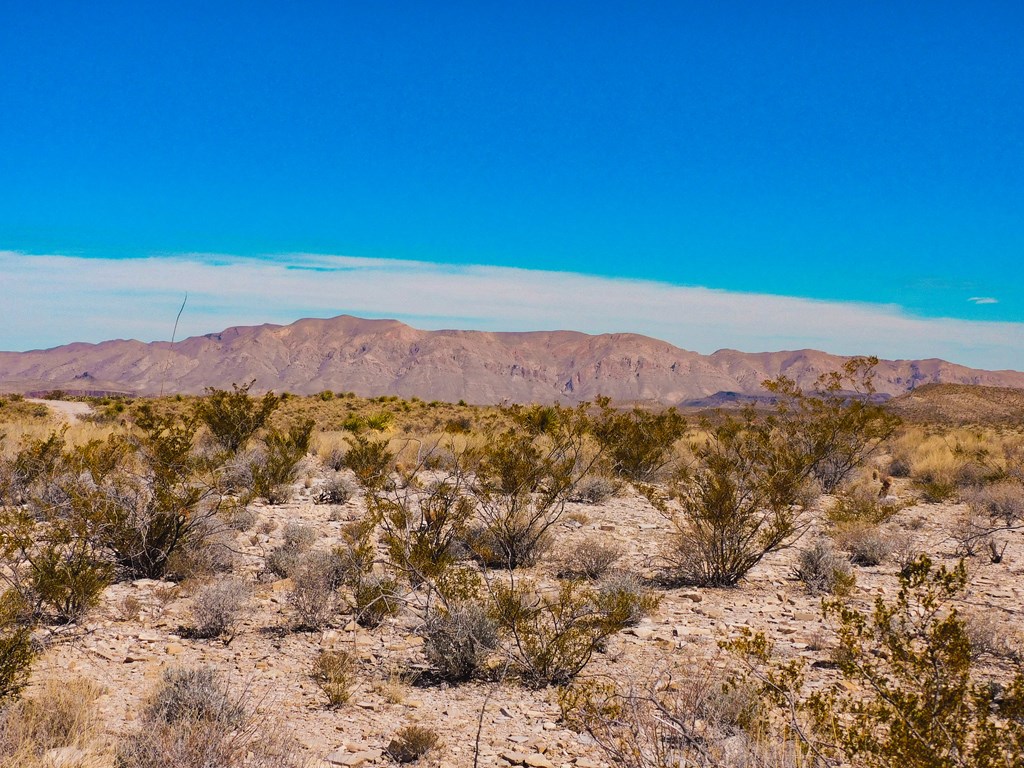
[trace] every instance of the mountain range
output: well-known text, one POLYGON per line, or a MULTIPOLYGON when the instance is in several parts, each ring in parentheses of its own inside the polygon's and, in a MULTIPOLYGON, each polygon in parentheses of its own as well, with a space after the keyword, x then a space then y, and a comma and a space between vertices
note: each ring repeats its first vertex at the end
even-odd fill
MULTIPOLYGON (((761 382, 784 374, 806 389, 823 373, 838 370, 847 358, 815 350, 748 353, 725 349, 704 356, 646 336, 627 333, 592 335, 572 331, 494 332, 453 330, 423 331, 394 320, 363 319, 344 315, 328 319, 303 319, 288 325, 241 326, 172 343, 113 340, 96 344, 75 343, 44 350, 0 353, 0 391, 26 392, 60 390, 84 393, 122 392, 138 395, 201 393, 205 387, 223 388, 255 380, 254 391, 271 390, 310 394, 325 390, 351 391, 364 396, 394 395, 485 404, 504 402, 577 402, 604 395, 620 402, 642 402, 678 405, 740 402, 766 394, 761 382)), ((969 384, 1024 389, 1024 373, 1015 371, 982 371, 935 359, 881 361, 876 369, 876 388, 881 395, 896 396, 930 383, 969 384)))

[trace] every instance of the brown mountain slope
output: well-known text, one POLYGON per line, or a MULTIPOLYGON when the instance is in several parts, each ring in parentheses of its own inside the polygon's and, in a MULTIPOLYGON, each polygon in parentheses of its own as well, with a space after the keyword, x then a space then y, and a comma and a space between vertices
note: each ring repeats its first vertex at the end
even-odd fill
MULTIPOLYGON (((140 394, 201 392, 205 386, 222 387, 255 379, 257 388, 312 393, 328 389, 368 395, 391 394, 452 401, 462 399, 475 403, 581 401, 603 394, 619 401, 644 401, 674 404, 723 392, 762 393, 761 381, 784 374, 809 387, 821 373, 838 369, 846 358, 812 350, 750 354, 725 349, 705 356, 636 334, 589 335, 570 331, 511 333, 418 330, 394 320, 370 320, 341 316, 330 319, 305 319, 286 326, 236 327, 174 343, 117 340, 94 344, 77 343, 46 350, 0 353, 0 390, 26 391, 31 389, 124 390, 140 394)), ((885 361, 878 366, 878 391, 893 396, 920 385, 939 382, 1024 388, 1024 372, 984 372, 938 360, 885 361)))
POLYGON ((964 425, 975 424, 1024 425, 1024 390, 985 386, 968 386, 957 384, 928 384, 891 400, 887 406, 907 421, 964 425))

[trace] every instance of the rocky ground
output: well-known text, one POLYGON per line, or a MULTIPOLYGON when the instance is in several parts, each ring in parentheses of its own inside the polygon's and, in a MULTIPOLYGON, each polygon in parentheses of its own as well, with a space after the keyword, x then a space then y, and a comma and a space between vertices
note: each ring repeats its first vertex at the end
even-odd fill
MULTIPOLYGON (((319 766, 350 766, 388 764, 384 749, 398 728, 411 722, 431 727, 441 735, 444 745, 431 759, 436 765, 473 766, 479 726, 479 766, 602 766, 608 761, 590 739, 567 728, 561 721, 553 690, 528 690, 514 684, 474 683, 455 687, 417 684, 409 673, 426 668, 413 616, 401 615, 370 631, 351 623, 315 633, 289 632, 293 617, 287 598, 289 580, 274 580, 266 574, 265 555, 281 541, 284 524, 298 520, 315 527, 319 536, 315 548, 338 543, 343 524, 363 514, 359 497, 336 507, 312 503, 315 483, 285 505, 253 507, 259 518, 251 530, 236 535, 236 572, 254 585, 254 601, 231 641, 190 639, 180 628, 189 621, 190 586, 142 580, 108 587, 101 605, 84 624, 53 631, 26 695, 46 680, 83 676, 101 684, 105 690, 98 702, 112 738, 132 728, 145 698, 167 665, 211 665, 227 674, 233 687, 248 689, 268 720, 284 725, 319 766), (356 651, 360 660, 360 681, 350 704, 330 710, 324 695, 310 677, 311 665, 319 650, 338 647, 356 651)), ((665 665, 706 663, 711 669, 736 663, 717 644, 745 627, 765 631, 776 641, 778 653, 819 659, 828 656, 829 628, 820 617, 820 598, 808 595, 793 574, 796 552, 817 534, 813 527, 795 547, 769 556, 735 589, 658 589, 663 601, 655 614, 615 637, 587 670, 627 681, 647 678, 665 665)), ((554 578, 558 557, 588 537, 617 542, 625 551, 620 567, 652 577, 671 538, 671 525, 641 497, 626 491, 600 505, 570 504, 558 527, 556 544, 549 558, 534 570, 538 579, 554 578)), ((1021 625, 1024 593, 1024 531, 1005 535, 1008 545, 1002 563, 992 564, 987 557, 973 557, 969 607, 1004 623, 1008 634, 1021 625)), ((909 488, 896 486, 896 493, 909 504, 889 526, 908 535, 914 548, 953 562, 955 546, 948 533, 958 505, 914 503, 909 488)), ((895 593, 895 562, 872 568, 856 567, 855 601, 895 593)))

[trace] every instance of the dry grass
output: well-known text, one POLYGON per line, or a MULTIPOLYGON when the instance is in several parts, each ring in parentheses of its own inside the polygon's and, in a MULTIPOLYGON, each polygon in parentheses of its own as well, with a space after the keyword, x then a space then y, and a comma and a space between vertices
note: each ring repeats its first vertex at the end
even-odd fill
POLYGON ((113 434, 123 431, 123 427, 112 425, 98 425, 87 422, 75 422, 70 424, 50 418, 37 420, 27 420, 21 419, 2 425, 0 432, 3 438, 0 442, 0 454, 7 456, 12 455, 23 442, 34 440, 44 440, 57 430, 65 429, 64 436, 68 447, 80 446, 94 440, 104 441, 113 434))
POLYGON ((940 483, 955 487, 980 483, 990 478, 1013 471, 1016 457, 1020 455, 1024 438, 1018 431, 994 427, 932 427, 912 426, 903 430, 893 442, 891 449, 893 457, 907 463, 911 476, 920 483, 940 483))
POLYGON ((103 737, 103 723, 98 715, 96 701, 103 691, 98 685, 85 679, 75 679, 67 681, 48 681, 38 692, 11 705, 0 714, 0 766, 8 767, 41 768, 59 765, 69 768, 105 768, 110 765, 110 746, 103 737))

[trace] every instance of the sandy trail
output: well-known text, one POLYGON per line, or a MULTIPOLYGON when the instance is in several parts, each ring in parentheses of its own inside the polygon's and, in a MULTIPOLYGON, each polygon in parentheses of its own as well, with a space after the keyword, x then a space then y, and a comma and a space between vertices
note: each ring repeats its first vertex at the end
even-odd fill
POLYGON ((76 401, 52 400, 31 398, 30 402, 42 404, 48 407, 54 414, 70 423, 74 423, 78 421, 80 417, 92 412, 92 408, 88 403, 76 401))

